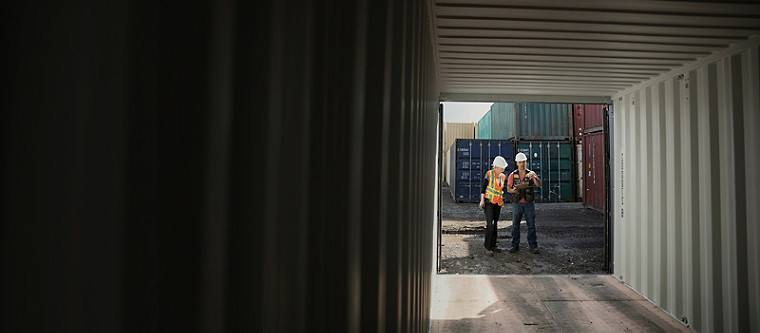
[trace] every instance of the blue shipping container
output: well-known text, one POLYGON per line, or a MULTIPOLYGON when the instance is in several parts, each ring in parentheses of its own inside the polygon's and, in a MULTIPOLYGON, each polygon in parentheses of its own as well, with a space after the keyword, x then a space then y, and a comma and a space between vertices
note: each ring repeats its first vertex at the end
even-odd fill
MULTIPOLYGON (((450 190, 453 197, 456 202, 467 202, 472 203, 479 202, 480 198, 480 190, 485 172, 491 169, 493 160, 497 156, 502 156, 508 163, 505 173, 511 172, 514 168, 514 151, 513 142, 505 140, 457 139, 453 144, 450 149, 449 155, 451 168, 450 173, 450 190)), ((509 196, 507 193, 507 201, 509 196)))

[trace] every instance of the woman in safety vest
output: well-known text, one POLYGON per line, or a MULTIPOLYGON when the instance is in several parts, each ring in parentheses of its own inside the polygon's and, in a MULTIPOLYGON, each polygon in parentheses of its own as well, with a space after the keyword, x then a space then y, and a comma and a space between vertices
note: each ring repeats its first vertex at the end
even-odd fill
POLYGON ((479 207, 484 210, 486 218, 486 226, 484 247, 486 255, 493 256, 494 252, 500 253, 502 251, 496 246, 497 234, 497 223, 499 219, 501 207, 504 203, 503 192, 502 188, 506 186, 506 177, 503 173, 507 166, 506 160, 500 156, 496 156, 492 164, 494 168, 486 172, 482 186, 479 207))
POLYGON ((528 233, 527 238, 531 253, 539 254, 535 224, 535 209, 533 187, 534 185, 540 187, 542 183, 535 172, 526 168, 527 158, 524 153, 518 153, 515 158, 517 169, 512 172, 507 178, 507 192, 512 194, 513 209, 512 238, 511 247, 507 248, 509 252, 515 252, 519 250, 520 236, 520 224, 524 214, 526 220, 528 233))

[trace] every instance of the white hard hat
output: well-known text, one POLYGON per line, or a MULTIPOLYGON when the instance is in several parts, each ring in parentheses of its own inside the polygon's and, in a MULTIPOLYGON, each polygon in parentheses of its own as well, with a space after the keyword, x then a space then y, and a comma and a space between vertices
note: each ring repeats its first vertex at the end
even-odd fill
POLYGON ((527 158, 525 154, 523 153, 518 153, 515 158, 515 160, 516 162, 527 161, 527 158))
POLYGON ((500 156, 496 156, 494 159, 493 163, 492 165, 496 167, 506 168, 508 164, 504 158, 500 156))

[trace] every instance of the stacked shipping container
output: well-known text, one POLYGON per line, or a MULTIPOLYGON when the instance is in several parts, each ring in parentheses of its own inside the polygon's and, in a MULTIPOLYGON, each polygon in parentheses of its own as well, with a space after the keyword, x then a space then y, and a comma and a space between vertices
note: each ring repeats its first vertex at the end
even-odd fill
POLYGON ((594 209, 603 212, 605 208, 604 165, 604 149, 605 145, 603 128, 604 110, 607 106, 603 104, 579 104, 574 106, 574 132, 577 148, 582 153, 577 155, 580 167, 579 166, 578 182, 582 190, 579 194, 582 198, 585 207, 594 209))
POLYGON ((584 127, 583 132, 586 133, 598 132, 603 130, 603 111, 607 106, 603 104, 590 105, 586 104, 588 105, 583 105, 584 109, 584 127))
MULTIPOLYGON (((604 211, 604 148, 603 111, 607 106, 603 104, 598 105, 535 103, 494 103, 491 108, 480 120, 477 125, 477 138, 494 142, 509 140, 513 153, 524 152, 528 158, 528 167, 536 172, 543 181, 543 186, 538 190, 536 198, 537 202, 573 201, 583 198, 584 206, 601 211, 604 211)), ((448 176, 452 194, 458 202, 475 202, 479 197, 471 194, 470 184, 467 180, 480 177, 472 171, 482 173, 490 167, 490 161, 484 163, 477 148, 473 148, 472 152, 476 157, 476 164, 469 164, 458 160, 470 153, 470 143, 483 140, 457 141, 457 144, 467 145, 456 148, 453 144, 447 153, 448 176), (457 156, 451 153, 461 148, 457 156)), ((479 195, 479 183, 472 190, 479 195)), ((501 155, 511 160, 515 157, 512 153, 510 156, 501 155)), ((514 167, 510 162, 510 170, 514 167)))
POLYGON ((477 139, 491 139, 491 110, 489 110, 481 119, 478 123, 478 134, 477 139))
POLYGON ((505 172, 508 173, 512 171, 514 167, 514 149, 511 141, 505 140, 483 140, 457 139, 449 150, 450 177, 449 177, 451 194, 456 202, 479 202, 480 198, 480 189, 485 172, 491 169, 492 161, 496 156, 500 156, 504 157, 508 164, 505 172))
POLYGON ((568 104, 524 103, 516 103, 514 109, 514 116, 511 115, 507 117, 507 122, 505 129, 512 132, 508 134, 510 138, 522 140, 569 140, 572 136, 572 105, 568 104))
POLYGON ((604 132, 599 131, 597 132, 585 134, 583 140, 583 179, 584 189, 583 202, 585 207, 592 208, 603 213, 605 206, 605 202, 604 198, 605 190, 604 181, 605 177, 604 170, 604 132))
POLYGON ((571 143, 573 132, 572 104, 534 103, 494 103, 488 113, 479 122, 480 133, 489 132, 491 139, 510 140, 514 146, 515 152, 524 152, 529 157, 528 168, 534 170, 544 182, 544 187, 539 189, 536 198, 537 202, 560 201, 575 201, 575 189, 573 171, 574 154, 571 143))
POLYGON ((449 173, 450 169, 449 149, 455 141, 457 139, 473 139, 478 137, 478 123, 444 123, 443 130, 444 134, 443 136, 444 140, 443 145, 444 150, 443 155, 443 160, 442 171, 443 179, 446 184, 450 184, 449 173))
POLYGON ((572 104, 524 103, 494 103, 488 113, 479 121, 478 126, 481 133, 478 138, 487 139, 512 140, 569 140, 572 136, 572 104))

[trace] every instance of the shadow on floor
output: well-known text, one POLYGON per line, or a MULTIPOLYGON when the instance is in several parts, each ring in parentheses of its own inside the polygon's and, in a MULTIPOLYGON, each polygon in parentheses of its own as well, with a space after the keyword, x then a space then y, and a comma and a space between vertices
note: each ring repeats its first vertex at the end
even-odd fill
POLYGON ((465 276, 437 275, 431 316, 433 332, 490 332, 547 330, 552 331, 611 332, 620 331, 670 332, 674 331, 691 332, 688 328, 642 297, 610 275, 551 275, 495 276, 473 275, 465 276))

